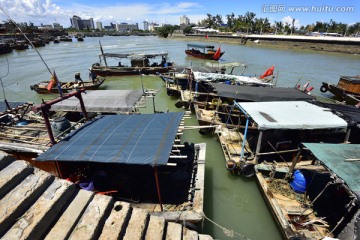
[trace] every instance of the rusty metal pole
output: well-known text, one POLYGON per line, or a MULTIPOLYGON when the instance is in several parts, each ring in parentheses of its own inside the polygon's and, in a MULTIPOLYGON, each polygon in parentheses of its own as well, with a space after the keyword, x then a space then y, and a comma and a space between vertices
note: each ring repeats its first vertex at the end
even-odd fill
POLYGON ((56 144, 50 124, 48 113, 49 106, 45 105, 47 104, 42 104, 41 107, 41 109, 45 124, 48 134, 50 141, 52 145, 56 144))
POLYGON ((156 166, 154 166, 155 179, 156 181, 157 193, 160 206, 161 211, 163 211, 162 201, 161 196, 159 182, 158 175, 158 171, 156 166))
POLYGON ((75 96, 79 99, 81 107, 81 109, 85 118, 88 119, 87 113, 86 110, 83 99, 81 93, 81 91, 77 91, 77 94, 75 96))

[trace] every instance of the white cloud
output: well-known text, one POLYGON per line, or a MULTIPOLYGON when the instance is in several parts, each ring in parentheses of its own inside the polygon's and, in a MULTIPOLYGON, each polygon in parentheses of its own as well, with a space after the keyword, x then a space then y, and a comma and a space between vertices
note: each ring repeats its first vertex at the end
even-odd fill
MULTIPOLYGON (((191 2, 176 2, 157 4, 148 4, 134 3, 125 5, 124 3, 108 6, 92 6, 75 3, 71 3, 71 5, 61 5, 62 1, 46 0, 0 0, 0 5, 10 16, 16 22, 32 22, 36 25, 45 24, 50 24, 57 22, 66 27, 70 26, 70 19, 74 14, 84 19, 93 18, 95 22, 101 21, 105 26, 111 22, 121 22, 126 21, 141 22, 147 19, 158 23, 179 24, 180 16, 187 15, 191 21, 197 23, 197 21, 206 18, 206 15, 190 15, 203 7, 197 3, 191 2)), ((5 14, 0 13, 0 20, 4 21, 8 19, 5 14)))
MULTIPOLYGON (((293 18, 289 17, 291 16, 287 16, 283 18, 281 19, 283 20, 281 20, 283 24, 287 24, 286 23, 290 25, 291 27, 292 25, 293 18)), ((295 20, 294 24, 295 28, 300 28, 301 26, 300 21, 299 19, 295 19, 295 20)))

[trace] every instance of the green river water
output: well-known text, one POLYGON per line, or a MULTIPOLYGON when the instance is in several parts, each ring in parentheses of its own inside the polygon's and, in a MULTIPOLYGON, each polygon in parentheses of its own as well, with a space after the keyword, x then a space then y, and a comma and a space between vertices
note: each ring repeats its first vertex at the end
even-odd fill
MULTIPOLYGON (((281 239, 282 236, 273 217, 262 196, 255 178, 247 179, 231 175, 225 168, 225 162, 221 148, 216 136, 201 136, 197 130, 187 130, 183 136, 183 140, 196 143, 207 142, 205 185, 205 194, 204 211, 207 218, 198 230, 210 235, 217 239, 281 239)), ((275 65, 275 71, 278 75, 277 86, 292 87, 300 80, 301 86, 310 80, 310 86, 314 86, 313 94, 320 94, 321 81, 336 83, 341 75, 351 76, 360 74, 360 56, 306 51, 281 50, 222 43, 221 48, 225 53, 221 61, 237 61, 246 63, 248 67, 245 73, 250 74, 261 74, 270 66, 275 65)), ((107 53, 151 53, 163 51, 169 52, 170 61, 174 62, 178 65, 196 66, 201 65, 201 61, 187 57, 184 52, 187 42, 182 40, 162 39, 155 37, 112 37, 107 36, 99 38, 85 38, 85 42, 79 42, 75 39, 71 42, 63 42, 59 44, 51 43, 45 47, 37 49, 52 72, 54 69, 60 81, 73 81, 75 72, 80 72, 83 79, 87 79, 90 65, 98 61, 99 47, 99 40, 107 53)), ((34 48, 0 56, 0 74, 4 87, 5 96, 8 101, 27 101, 36 103, 56 97, 56 95, 39 95, 35 92, 30 90, 30 85, 50 79, 50 74, 34 48)), ((163 83, 158 76, 134 76, 132 77, 111 77, 107 78, 101 89, 140 89, 143 81, 144 88, 160 89, 155 99, 155 109, 161 111, 184 111, 175 107, 176 99, 167 96, 163 83)), ((152 101, 148 101, 145 109, 140 110, 144 113, 153 113, 152 101)), ((185 125, 197 125, 196 116, 192 115, 192 119, 186 119, 185 125)), ((117 61, 113 62, 109 60, 108 64, 117 66, 117 61)), ((212 43, 217 47, 219 42, 212 43)), ((242 69, 238 69, 236 73, 240 73, 242 69)), ((190 43, 202 43, 193 41, 190 43)))

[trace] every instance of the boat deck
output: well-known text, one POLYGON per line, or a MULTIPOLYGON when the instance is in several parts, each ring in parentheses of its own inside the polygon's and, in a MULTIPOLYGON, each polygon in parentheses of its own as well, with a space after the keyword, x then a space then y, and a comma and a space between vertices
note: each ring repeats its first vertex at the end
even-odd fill
POLYGON ((180 239, 213 239, 208 235, 203 235, 184 227, 178 223, 165 221, 163 217, 149 214, 146 210, 133 207, 127 202, 115 201, 112 197, 78 189, 69 181, 59 179, 48 173, 32 167, 28 162, 21 160, 16 161, 7 154, 0 152, 0 237, 6 239, 180 239))

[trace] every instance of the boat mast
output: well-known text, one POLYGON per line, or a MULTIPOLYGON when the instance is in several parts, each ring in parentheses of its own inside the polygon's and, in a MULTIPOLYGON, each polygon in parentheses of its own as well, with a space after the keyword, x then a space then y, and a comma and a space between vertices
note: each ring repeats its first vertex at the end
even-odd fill
POLYGON ((104 53, 100 40, 99 41, 101 53, 102 57, 103 55, 104 62, 106 67, 108 67, 105 55, 104 54, 104 53))

